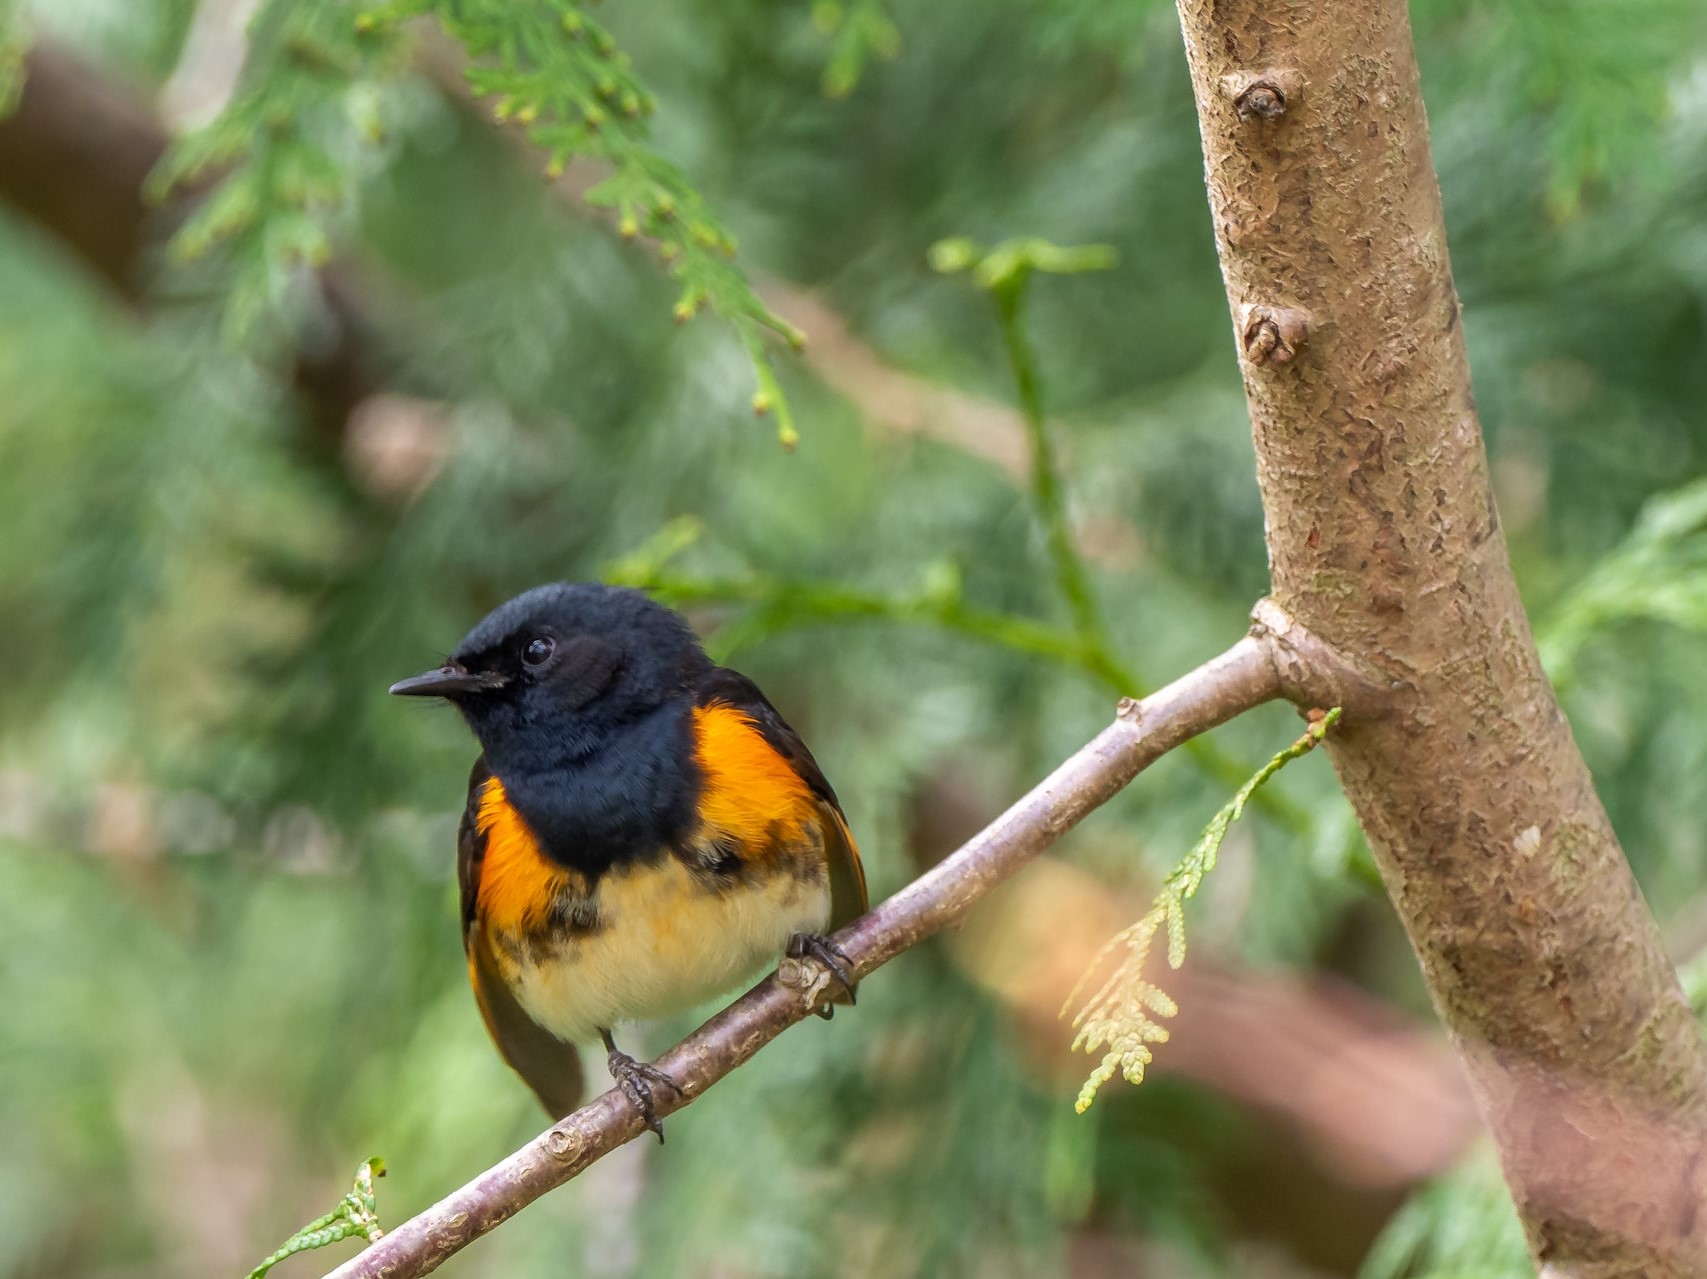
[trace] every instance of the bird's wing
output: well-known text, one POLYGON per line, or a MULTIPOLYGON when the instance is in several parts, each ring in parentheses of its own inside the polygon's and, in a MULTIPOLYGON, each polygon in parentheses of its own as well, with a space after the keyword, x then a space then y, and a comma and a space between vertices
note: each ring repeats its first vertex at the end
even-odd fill
POLYGON ((480 924, 476 906, 486 838, 479 829, 478 814, 482 794, 492 775, 483 757, 476 761, 470 777, 468 799, 458 832, 458 876, 462 911, 463 937, 473 991, 487 1029, 503 1058, 526 1082, 555 1121, 577 1108, 584 1089, 578 1051, 534 1022, 517 1001, 503 977, 489 939, 480 924))
POLYGON ((803 741, 751 680, 737 672, 719 667, 706 677, 699 690, 699 700, 702 705, 725 704, 747 714, 766 741, 805 782, 820 810, 832 897, 829 931, 836 931, 867 911, 870 902, 861 858, 836 794, 803 741))

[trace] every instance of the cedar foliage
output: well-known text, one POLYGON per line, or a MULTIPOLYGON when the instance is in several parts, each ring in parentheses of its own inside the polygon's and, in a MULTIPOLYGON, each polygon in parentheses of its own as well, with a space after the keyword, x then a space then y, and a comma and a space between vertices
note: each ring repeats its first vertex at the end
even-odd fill
MULTIPOLYGON (((486 1045, 459 970, 448 850, 470 748, 454 719, 387 702, 383 686, 433 659, 490 604, 545 579, 666 569, 721 656, 751 672, 806 732, 846 801, 880 893, 910 877, 957 790, 991 812, 1107 717, 1109 673, 1067 644, 1075 624, 1025 481, 919 428, 876 425, 775 342, 755 273, 815 292, 889 365, 1008 404, 1014 376, 989 299, 930 270, 926 250, 945 236, 1114 246, 1113 271, 1032 283, 1024 307, 1072 528, 1119 659, 1160 677, 1223 646, 1265 584, 1260 509, 1204 202, 1195 122, 1171 10, 1150 0, 937 3, 436 5, 482 103, 424 69, 404 13, 312 0, 263 6, 228 114, 186 139, 162 178, 201 171, 180 241, 196 260, 158 263, 147 307, 124 311, 40 230, 0 207, 0 884, 1 1276, 246 1268, 341 1193, 356 1155, 386 1153, 386 1220, 400 1218, 534 1130, 538 1118, 486 1045), (403 426, 374 418, 333 450, 309 437, 290 358, 330 334, 316 262, 334 262, 361 297, 403 426), (541 178, 556 146, 601 158, 615 217, 592 215, 541 178), (509 59, 504 32, 579 13, 584 39, 509 59), (800 446, 789 456, 751 414, 774 351, 773 412, 791 404, 800 446), (588 57, 595 28, 628 58, 608 99, 588 57), (677 246, 678 277, 622 236, 625 204, 637 232, 677 246), (530 151, 490 120, 492 105, 542 135, 530 151), (673 323, 684 301, 728 319, 673 323)), ((1707 890, 1701 831, 1707 712, 1695 481, 1707 466, 1707 119, 1702 12, 1689 0, 1528 5, 1422 0, 1413 5, 1478 396, 1517 566, 1579 737, 1661 922, 1687 921, 1707 890)), ((1151 1246, 1210 1274, 1261 1249, 1347 1272, 1370 1242, 1371 1220, 1303 1202, 1279 1230, 1236 1184, 1272 1137, 1253 1116, 1178 1078, 1110 1089, 1086 1118, 958 949, 933 944, 863 991, 859 1010, 759 1058, 681 1120, 632 1201, 610 1180, 508 1226, 466 1264, 526 1277, 587 1257, 624 1274, 1057 1274, 1099 1241, 1151 1246)), ((1192 920, 1194 959, 1339 972, 1423 1015, 1407 959, 1321 764, 1301 763, 1271 788, 1305 821, 1259 812, 1232 836, 1192 920)), ((0 94, 26 40, 69 42, 107 73, 157 93, 183 61, 197 6, 185 0, 0 3, 0 94)), ((1167 761, 1062 850, 1140 903, 1237 783, 1188 756, 1167 761)), ((1469 1259, 1497 1270, 1509 1224, 1498 1183, 1474 1163, 1401 1217, 1368 1273, 1448 1275, 1469 1259)), ((1219 731, 1216 749, 1252 764, 1298 731, 1279 709, 1219 731)))

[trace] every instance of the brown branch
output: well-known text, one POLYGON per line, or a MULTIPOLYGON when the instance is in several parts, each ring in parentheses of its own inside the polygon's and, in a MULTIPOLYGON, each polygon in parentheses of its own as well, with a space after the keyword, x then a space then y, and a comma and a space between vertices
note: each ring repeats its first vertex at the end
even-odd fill
POLYGON ((1405 0, 1332 0, 1278 7, 1265 0, 1178 0, 1202 134, 1212 213, 1251 413, 1278 617, 1270 629, 1301 677, 1353 676, 1359 705, 1327 745, 1489 1125, 1536 1260, 1555 1275, 1677 1278, 1707 1274, 1707 1051, 1536 653, 1495 508, 1470 380, 1405 0))
POLYGON ((140 299, 143 254, 150 240, 150 211, 142 196, 143 182, 165 148, 165 135, 145 104, 125 87, 104 79, 64 50, 39 44, 28 56, 23 92, 12 113, 0 118, 0 199, 48 230, 93 273, 129 303, 140 299))
MULTIPOLYGON (((1266 640, 1248 636, 1223 654, 1139 702, 1123 701, 1115 721, 976 837, 835 937, 861 978, 961 916, 997 884, 1027 863, 1169 750, 1250 708, 1280 696, 1279 677, 1266 640)), ((442 1201, 401 1226, 335 1271, 330 1279, 404 1279, 426 1273, 530 1203, 645 1130, 639 1116, 619 1090, 599 1097, 442 1201)), ((760 984, 658 1059, 657 1065, 682 1085, 682 1097, 667 1097, 658 1108, 663 1115, 685 1106, 787 1028, 809 1015, 817 973, 796 962, 760 984)))

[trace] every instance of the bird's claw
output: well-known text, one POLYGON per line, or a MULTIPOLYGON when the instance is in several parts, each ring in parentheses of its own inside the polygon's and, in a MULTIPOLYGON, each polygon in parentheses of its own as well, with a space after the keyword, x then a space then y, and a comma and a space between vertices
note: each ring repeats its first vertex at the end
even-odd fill
POLYGON ((664 1138, 662 1126, 656 1108, 653 1093, 655 1088, 665 1088, 680 1096, 682 1091, 678 1083, 668 1074, 647 1063, 642 1062, 612 1047, 607 1054, 607 1066, 615 1082, 640 1114, 646 1127, 655 1134, 662 1145, 664 1138))
MULTIPOLYGON (((856 984, 850 975, 854 963, 844 952, 825 936, 812 933, 799 933, 791 937, 786 952, 790 958, 798 959, 810 957, 824 966, 840 987, 848 1005, 856 1005, 856 984)), ((827 1020, 833 1016, 833 1005, 826 1001, 815 1009, 818 1015, 827 1020)))

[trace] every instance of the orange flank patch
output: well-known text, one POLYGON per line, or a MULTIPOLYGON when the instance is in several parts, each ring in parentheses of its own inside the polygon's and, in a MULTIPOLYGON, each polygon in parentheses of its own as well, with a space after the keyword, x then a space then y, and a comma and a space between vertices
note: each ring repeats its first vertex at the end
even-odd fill
POLYGON ((499 933, 524 934, 538 929, 559 892, 569 886, 570 872, 546 859, 527 823, 508 801, 502 782, 495 776, 485 783, 475 824, 485 843, 477 895, 479 912, 488 929, 499 933))
POLYGON ((694 710, 698 760, 705 778, 699 812, 707 827, 731 836, 744 855, 761 855, 779 834, 797 835, 803 825, 817 817, 820 808, 806 783, 766 740, 748 713, 727 705, 714 705, 694 710))

